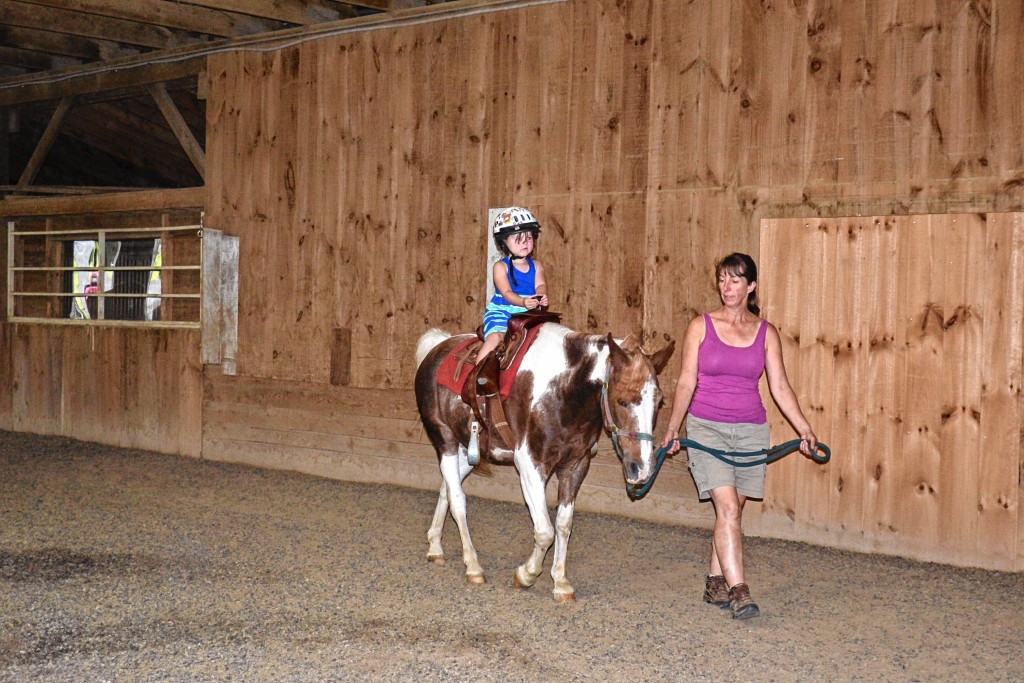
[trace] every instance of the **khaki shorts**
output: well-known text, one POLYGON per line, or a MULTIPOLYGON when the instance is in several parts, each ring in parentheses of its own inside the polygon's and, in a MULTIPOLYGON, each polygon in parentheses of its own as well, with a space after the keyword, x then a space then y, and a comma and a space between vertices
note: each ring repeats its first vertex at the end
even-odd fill
MULTIPOLYGON (((713 489, 724 486, 734 486, 738 494, 751 498, 763 499, 766 465, 739 467, 723 462, 711 454, 692 447, 688 452, 689 469, 696 485, 701 501, 709 500, 713 489)), ((729 457, 737 461, 763 459, 763 454, 739 458, 734 453, 752 452, 768 448, 770 444, 769 426, 765 424, 741 423, 722 423, 689 415, 686 420, 687 438, 703 445, 730 453, 729 457)))

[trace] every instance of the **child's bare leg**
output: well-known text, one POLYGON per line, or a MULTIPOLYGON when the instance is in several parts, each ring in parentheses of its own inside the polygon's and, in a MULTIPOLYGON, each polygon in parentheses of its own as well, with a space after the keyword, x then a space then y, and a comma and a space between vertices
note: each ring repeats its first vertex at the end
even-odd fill
POLYGON ((504 333, 502 332, 493 332, 486 336, 484 341, 477 353, 476 364, 482 362, 484 358, 498 346, 504 333))

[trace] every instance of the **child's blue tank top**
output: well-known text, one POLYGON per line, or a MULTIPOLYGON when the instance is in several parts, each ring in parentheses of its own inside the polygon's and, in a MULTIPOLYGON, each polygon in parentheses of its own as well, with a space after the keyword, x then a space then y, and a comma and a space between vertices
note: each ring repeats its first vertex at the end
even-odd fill
MULTIPOLYGON (((526 273, 517 270, 513 273, 511 272, 514 268, 511 264, 509 257, 501 259, 509 270, 509 281, 513 292, 520 296, 534 295, 536 291, 535 279, 536 271, 534 263, 532 259, 526 258, 528 269, 526 273)), ((491 303, 504 306, 513 305, 504 299, 500 292, 496 291, 491 300, 491 303)))

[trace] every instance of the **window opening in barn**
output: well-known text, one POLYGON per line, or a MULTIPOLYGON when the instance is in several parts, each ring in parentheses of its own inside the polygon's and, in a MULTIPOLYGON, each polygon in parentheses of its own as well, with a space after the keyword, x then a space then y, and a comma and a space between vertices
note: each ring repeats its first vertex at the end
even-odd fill
POLYGON ((131 323, 175 326, 198 327, 200 319, 202 244, 201 226, 90 230, 8 230, 8 319, 56 322, 127 324, 131 323))
POLYGON ((65 265, 76 268, 66 272, 65 290, 84 295, 65 300, 66 316, 75 319, 99 319, 99 291, 139 296, 105 299, 104 320, 160 320, 160 297, 143 295, 161 293, 161 238, 149 239, 132 239, 106 242, 102 259, 99 242, 95 240, 65 241, 65 265), (129 270, 111 271, 106 268, 119 266, 135 268, 148 267, 153 270, 129 270), (101 265, 104 266, 102 284, 99 275, 101 265))

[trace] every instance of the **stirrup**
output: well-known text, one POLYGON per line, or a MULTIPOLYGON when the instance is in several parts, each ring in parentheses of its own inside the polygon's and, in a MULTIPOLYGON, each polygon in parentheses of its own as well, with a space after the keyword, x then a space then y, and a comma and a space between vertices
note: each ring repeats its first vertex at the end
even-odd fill
POLYGON ((478 438, 479 428, 479 423, 475 420, 473 420, 470 425, 470 438, 467 450, 467 458, 469 466, 476 466, 479 462, 480 458, 479 451, 479 442, 478 438))

